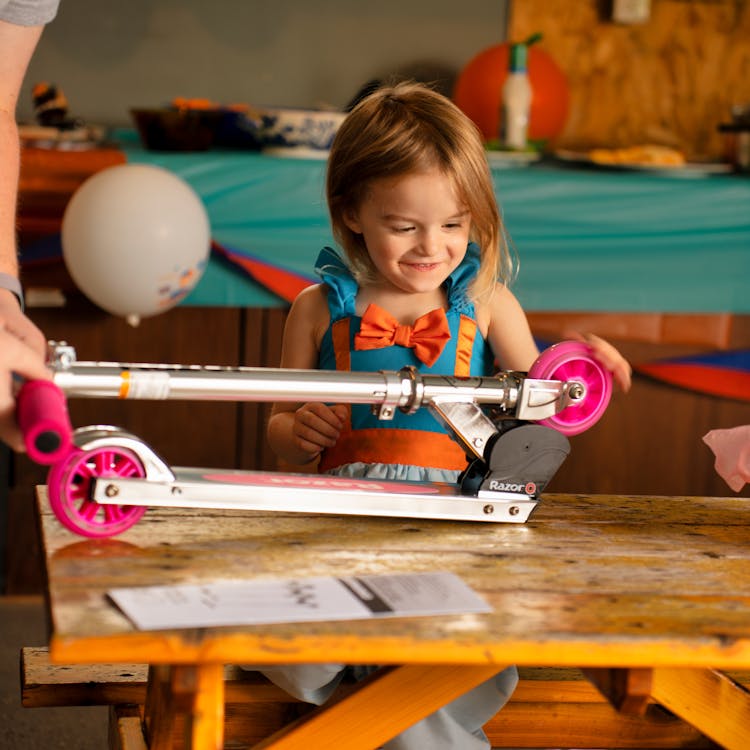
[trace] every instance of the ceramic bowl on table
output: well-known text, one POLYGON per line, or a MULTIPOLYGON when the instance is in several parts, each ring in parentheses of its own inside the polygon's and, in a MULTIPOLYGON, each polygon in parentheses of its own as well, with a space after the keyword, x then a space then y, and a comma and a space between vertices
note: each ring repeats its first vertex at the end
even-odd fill
POLYGON ((263 111, 259 137, 264 152, 284 156, 299 156, 325 158, 337 131, 346 116, 345 112, 306 109, 268 108, 263 111))

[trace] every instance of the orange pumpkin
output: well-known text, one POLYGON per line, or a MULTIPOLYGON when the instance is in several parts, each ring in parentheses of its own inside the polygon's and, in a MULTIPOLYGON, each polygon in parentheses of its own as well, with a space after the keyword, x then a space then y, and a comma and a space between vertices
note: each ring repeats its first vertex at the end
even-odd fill
MULTIPOLYGON (((510 43, 504 43, 487 48, 472 58, 459 75, 454 89, 453 100, 477 125, 487 140, 497 139, 499 133, 502 90, 509 66, 510 43)), ((549 54, 532 44, 528 50, 528 73, 532 90, 528 138, 532 140, 552 140, 562 132, 568 114, 569 90, 566 76, 549 54)))

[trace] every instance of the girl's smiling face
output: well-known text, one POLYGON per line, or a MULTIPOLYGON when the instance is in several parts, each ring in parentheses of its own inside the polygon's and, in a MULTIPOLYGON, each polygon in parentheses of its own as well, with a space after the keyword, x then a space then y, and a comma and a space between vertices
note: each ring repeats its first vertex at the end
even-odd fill
POLYGON ((346 218, 347 226, 354 232, 362 235, 369 255, 383 285, 392 291, 411 293, 426 293, 438 289, 464 258, 469 240, 471 222, 468 209, 457 195, 453 181, 436 166, 427 170, 394 178, 386 178, 373 181, 366 196, 353 214, 346 218))

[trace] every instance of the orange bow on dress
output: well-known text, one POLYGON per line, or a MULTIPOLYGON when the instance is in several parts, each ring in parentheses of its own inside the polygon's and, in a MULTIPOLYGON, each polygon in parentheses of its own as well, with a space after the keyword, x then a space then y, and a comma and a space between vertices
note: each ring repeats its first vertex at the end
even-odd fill
POLYGON ((399 324, 393 316, 375 304, 370 304, 363 315, 359 333, 355 335, 355 350, 370 350, 395 345, 413 348, 416 357, 428 366, 432 366, 440 355, 446 343, 451 337, 448 321, 443 308, 438 308, 419 317, 412 326, 399 324))

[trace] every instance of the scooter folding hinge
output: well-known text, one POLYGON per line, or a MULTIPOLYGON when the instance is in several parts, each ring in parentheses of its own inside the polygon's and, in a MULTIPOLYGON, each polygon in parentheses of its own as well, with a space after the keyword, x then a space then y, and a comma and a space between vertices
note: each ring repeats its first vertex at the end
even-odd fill
POLYGON ((427 406, 429 410, 448 431, 468 456, 473 456, 481 459, 490 440, 497 432, 497 427, 476 402, 472 401, 454 400, 448 398, 432 399, 427 406))

